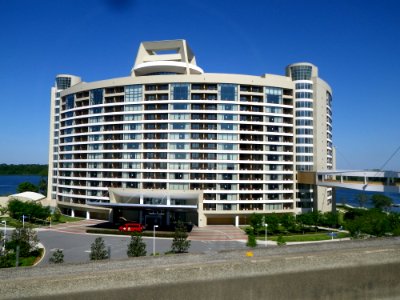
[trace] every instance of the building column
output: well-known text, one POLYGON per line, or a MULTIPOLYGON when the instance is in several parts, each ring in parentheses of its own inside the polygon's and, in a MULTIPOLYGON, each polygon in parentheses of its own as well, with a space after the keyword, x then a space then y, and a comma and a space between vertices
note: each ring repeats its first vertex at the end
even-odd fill
POLYGON ((238 227, 239 227, 239 216, 237 216, 239 215, 235 216, 235 226, 238 227))
POLYGON ((144 224, 143 219, 143 212, 141 209, 139 212, 139 222, 142 224, 144 224))
POLYGON ((144 202, 144 195, 142 194, 140 194, 140 204, 142 204, 143 206, 144 202))
POLYGON ((74 209, 71 209, 71 217, 75 217, 75 214, 74 209))
POLYGON ((171 204, 171 196, 169 195, 167 195, 167 203, 166 203, 169 207, 171 204))
POLYGON ((88 211, 86 211, 86 219, 89 220, 90 218, 90 212, 88 211))

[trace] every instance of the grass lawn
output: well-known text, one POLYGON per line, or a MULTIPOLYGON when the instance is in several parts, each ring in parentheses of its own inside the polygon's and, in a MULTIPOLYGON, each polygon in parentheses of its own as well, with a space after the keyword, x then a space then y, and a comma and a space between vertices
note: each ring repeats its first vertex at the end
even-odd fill
MULTIPOLYGON (((22 222, 17 220, 10 217, 0 217, 0 222, 4 220, 7 222, 7 228, 11 227, 15 228, 18 227, 22 227, 22 222)), ((52 225, 69 222, 75 222, 83 220, 83 218, 72 217, 64 215, 61 215, 60 219, 58 222, 52 221, 52 225)), ((31 223, 27 221, 25 221, 25 225, 27 226, 29 225, 35 228, 38 227, 45 226, 49 226, 48 221, 43 221, 43 223, 31 223)), ((0 225, 4 226, 5 225, 0 223, 0 225)))
MULTIPOLYGON (((0 217, 0 222, 2 221, 6 221, 7 228, 10 227, 22 227, 22 222, 21 222, 10 217, 0 217)), ((0 224, 3 226, 4 226, 4 224, 0 224)))
POLYGON ((75 222, 83 220, 85 218, 72 217, 65 215, 61 215, 60 220, 58 222, 52 221, 52 224, 64 223, 69 222, 75 222))
MULTIPOLYGON (((282 236, 286 243, 287 242, 299 242, 314 241, 331 240, 332 238, 328 234, 328 232, 321 233, 319 232, 320 233, 300 234, 296 235, 292 235, 282 236)), ((337 236, 333 238, 335 239, 344 238, 349 237, 349 233, 339 232, 341 233, 337 233, 337 236)), ((278 236, 268 236, 268 240, 275 241, 278 239, 278 236)), ((257 237, 258 240, 264 240, 264 238, 260 236, 261 237, 257 237)))

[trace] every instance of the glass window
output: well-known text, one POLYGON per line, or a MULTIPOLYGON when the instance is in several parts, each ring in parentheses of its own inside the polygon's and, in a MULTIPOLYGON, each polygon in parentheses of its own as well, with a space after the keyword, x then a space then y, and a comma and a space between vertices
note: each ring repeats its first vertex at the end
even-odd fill
POLYGON ((174 123, 173 122, 172 127, 174 130, 185 129, 186 127, 186 123, 174 123))
POLYGON ((143 88, 142 85, 131 85, 125 87, 125 102, 138 102, 142 101, 143 88))
POLYGON ((66 109, 70 109, 74 108, 74 95, 72 94, 73 95, 68 95, 66 98, 66 109))
POLYGON ((237 99, 237 85, 231 84, 221 84, 219 85, 220 89, 220 99, 223 100, 236 101, 237 99))
POLYGON ((171 96, 172 100, 188 100, 189 98, 189 85, 185 83, 181 84, 173 84, 172 87, 171 96))
POLYGON ((302 98, 311 99, 313 98, 313 94, 310 92, 296 92, 295 94, 295 98, 297 99, 302 98))
POLYGON ((270 87, 266 87, 265 92, 266 90, 266 97, 267 103, 280 104, 282 104, 282 95, 283 93, 281 88, 270 87))
POLYGON ((224 130, 233 130, 234 124, 228 123, 222 123, 221 125, 221 129, 224 130))
POLYGON ((303 128, 297 128, 296 130, 296 134, 299 135, 313 135, 313 129, 303 128))
POLYGON ((311 66, 301 65, 297 65, 299 66, 294 66, 290 67, 291 75, 292 79, 296 81, 297 80, 311 80, 312 71, 312 67, 311 66))
POLYGON ((95 105, 102 104, 103 102, 103 89, 95 89, 90 91, 90 101, 91 105, 95 105))
POLYGON ((298 119, 297 121, 296 119, 296 125, 299 126, 313 126, 313 120, 302 119, 298 119))
POLYGON ((281 104, 282 102, 282 96, 280 95, 270 95, 268 94, 266 95, 267 103, 277 104, 281 104))
POLYGON ((187 110, 187 106, 189 105, 185 104, 182 104, 178 103, 180 104, 173 104, 173 109, 176 110, 187 110))
POLYGON ((187 154, 185 153, 175 153, 175 159, 186 159, 187 158, 187 154))
POLYGON ((61 90, 62 89, 66 89, 70 87, 71 85, 71 78, 69 77, 57 77, 56 79, 56 83, 57 89, 61 90))
POLYGON ((296 117, 313 117, 313 112, 311 111, 307 111, 299 110, 301 111, 296 111, 296 117))
POLYGON ((313 108, 313 103, 309 101, 296 101, 296 108, 313 108))
POLYGON ((296 89, 305 89, 312 90, 313 87, 311 83, 296 83, 295 86, 296 89))

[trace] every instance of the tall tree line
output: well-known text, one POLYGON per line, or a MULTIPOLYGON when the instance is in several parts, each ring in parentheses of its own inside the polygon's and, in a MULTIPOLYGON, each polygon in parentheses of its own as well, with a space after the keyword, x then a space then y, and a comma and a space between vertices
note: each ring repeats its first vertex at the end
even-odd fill
POLYGON ((33 175, 46 176, 47 178, 48 170, 48 165, 34 164, 0 164, 0 175, 33 175))

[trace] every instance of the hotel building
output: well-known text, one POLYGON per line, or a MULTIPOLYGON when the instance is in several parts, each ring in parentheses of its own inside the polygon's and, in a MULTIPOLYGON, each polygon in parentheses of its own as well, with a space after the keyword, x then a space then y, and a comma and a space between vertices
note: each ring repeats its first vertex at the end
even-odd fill
POLYGON ((332 145, 331 89, 318 75, 317 67, 309 63, 296 63, 286 67, 286 76, 266 74, 261 76, 206 73, 196 63, 195 56, 185 40, 145 42, 140 45, 130 76, 87 83, 76 76, 63 74, 56 77, 56 83, 51 92, 51 105, 48 198, 65 213, 77 216, 115 220, 122 217, 148 224, 168 224, 178 219, 192 222, 200 226, 211 224, 243 224, 252 213, 299 213, 312 210, 328 211, 332 209, 332 189, 303 184, 297 181, 298 172, 305 171, 328 170, 334 168, 334 155, 332 145))

